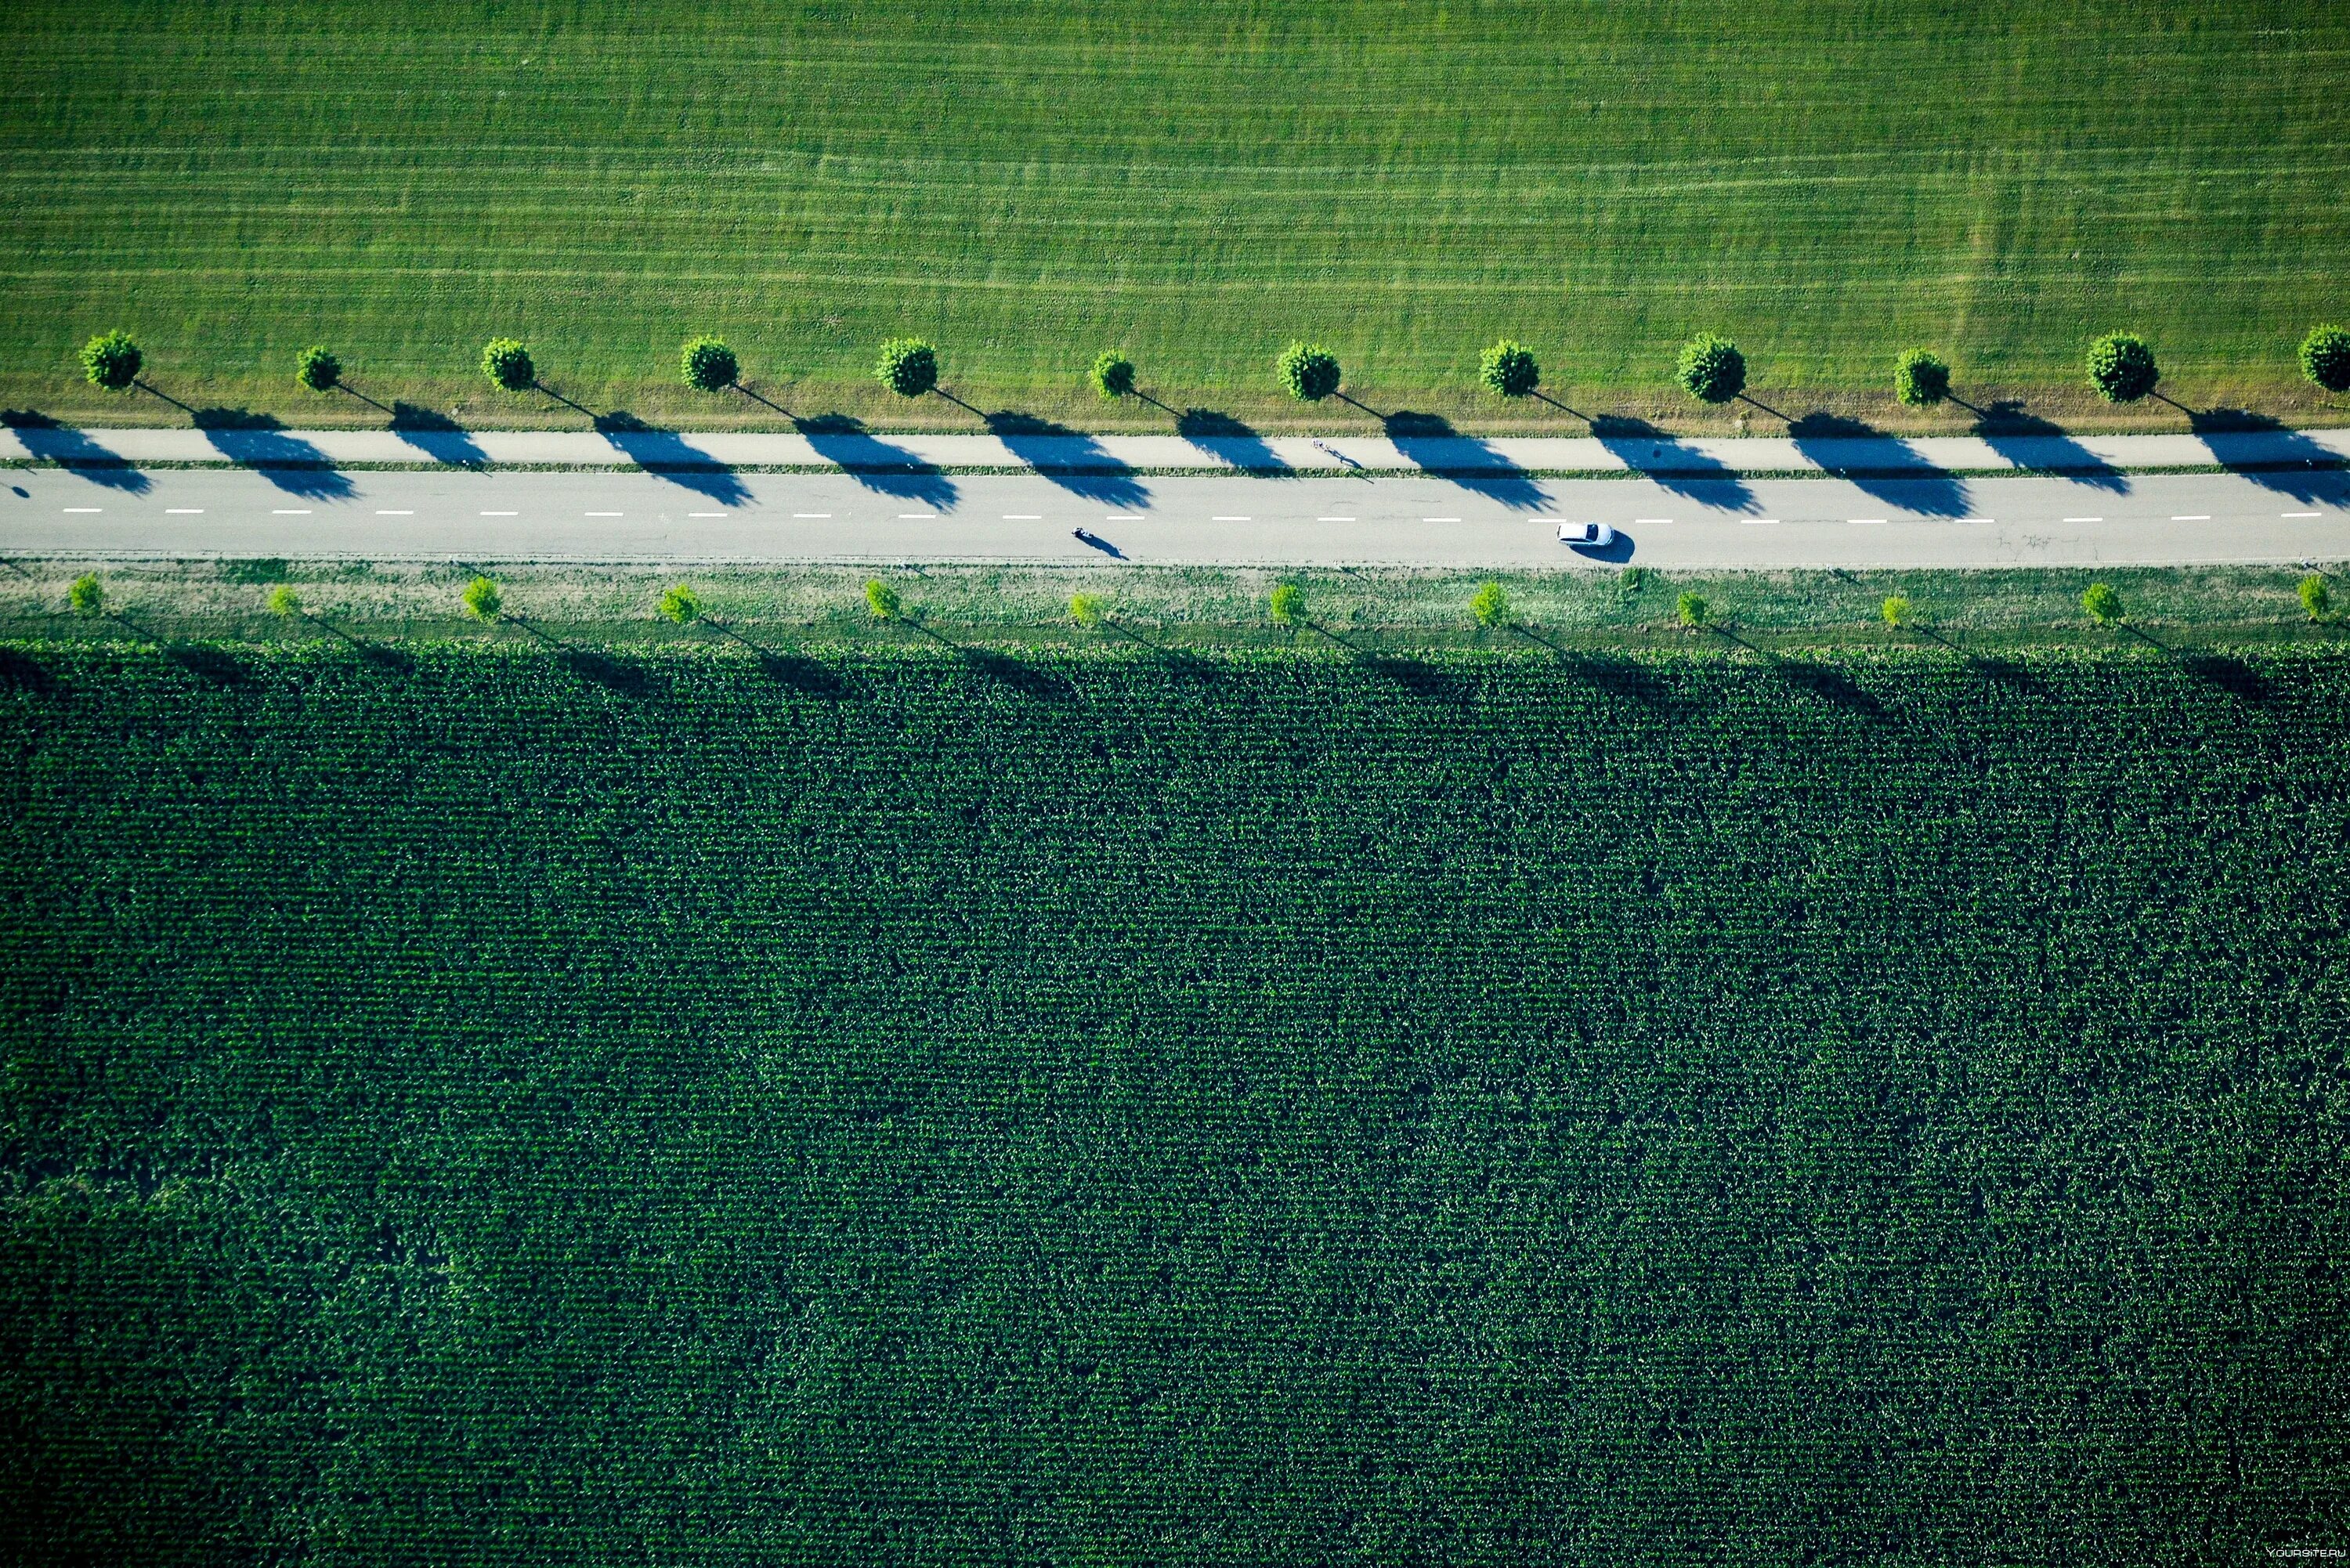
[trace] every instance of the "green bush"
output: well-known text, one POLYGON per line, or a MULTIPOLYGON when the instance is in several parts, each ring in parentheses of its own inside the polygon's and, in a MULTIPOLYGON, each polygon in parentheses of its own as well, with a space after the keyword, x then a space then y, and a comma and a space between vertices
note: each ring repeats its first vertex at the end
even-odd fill
POLYGON ((1700 595, 1691 590, 1684 590, 1679 595, 1676 605, 1676 612, 1680 625, 1690 628, 1700 628, 1707 625, 1710 612, 1709 602, 1700 595))
POLYGON ((2311 620, 2324 620, 2330 613, 2330 594, 2327 583, 2322 574, 2311 573, 2302 578, 2297 587, 2298 597, 2311 620))
POLYGON ((2350 332, 2332 324, 2314 327, 2300 345, 2299 359, 2305 377, 2322 389, 2337 393, 2350 391, 2350 332))
POLYGON ((106 606, 106 594, 103 586, 95 575, 84 574, 72 583, 68 591, 68 605, 74 613, 87 617, 94 617, 104 612, 106 606))
POLYGON ((876 619, 885 622, 894 622, 903 618, 902 600, 895 588, 884 581, 876 579, 866 582, 864 595, 868 610, 876 619))
POLYGON ((1305 615, 1305 601, 1302 589, 1291 583, 1280 583, 1273 588, 1269 597, 1269 613, 1274 623, 1285 627, 1294 626, 1303 620, 1305 615))
POLYGON ((1638 592, 1644 587, 1647 577, 1646 568, 1636 565, 1627 565, 1619 574, 1618 580, 1620 587, 1627 592, 1638 592))
POLYGON ((917 337, 890 338, 882 345, 875 373, 880 383, 900 397, 916 398, 933 389, 939 378, 935 347, 917 337))
POLYGON ((1133 393, 1136 384, 1136 369, 1132 362, 1117 350, 1106 348, 1094 361, 1089 372, 1090 382, 1099 397, 1106 400, 1116 400, 1133 393))
POLYGON ((1068 610, 1072 619, 1081 627, 1090 628, 1097 627, 1104 618, 1105 609, 1104 602, 1097 596, 1080 591, 1072 595, 1068 602, 1068 610))
POLYGON ((1942 402, 1949 395, 1951 376, 1948 365, 1929 349, 1912 348, 1898 355, 1895 369, 1895 389, 1898 400, 1907 408, 1923 408, 1942 402))
POLYGON ((2127 404, 2143 399, 2155 389, 2160 375, 2151 348, 2137 336, 2116 332, 2099 338, 2088 350, 2087 368, 2091 382, 2107 401, 2127 404))
POLYGON ((2084 592, 2081 601, 2084 609, 2092 620, 2102 626, 2115 623, 2124 619, 2124 608, 2119 594, 2108 585, 2100 582, 2090 585, 2084 592))
POLYGON ((1709 334, 1694 337, 1681 348, 1676 366, 1676 380, 1691 396, 1711 405, 1731 400, 1742 392, 1746 379, 1745 359, 1734 342, 1709 334))
POLYGON ((1534 393, 1540 382, 1539 364, 1531 349, 1514 341, 1502 340, 1488 348, 1481 357, 1480 379, 1490 391, 1505 398, 1519 399, 1534 393))
POLYGON ((461 594, 461 601, 468 615, 479 619, 494 619, 500 615, 502 607, 502 595, 496 585, 485 576, 474 576, 461 594))
POLYGON ((323 393, 333 389, 340 384, 340 369, 338 358, 324 346, 312 346, 302 350, 297 359, 297 382, 308 390, 323 393))
POLYGON ((737 356, 722 339, 705 336, 691 339, 683 345, 681 354, 681 372, 685 384, 697 391, 714 392, 733 386, 738 380, 740 369, 737 356))
POLYGON ((1277 369, 1281 384, 1292 398, 1305 401, 1319 401, 1337 392, 1341 382, 1341 368, 1336 358, 1317 345, 1293 342, 1278 359, 1277 369))
POLYGON ((1472 597, 1471 607, 1473 616, 1480 626, 1488 629, 1509 626, 1512 621, 1512 611, 1505 591, 1498 582, 1489 580, 1481 585, 1472 597))
POLYGON ((658 611, 666 620, 681 625, 698 620, 703 611, 697 593, 689 584, 680 583, 664 589, 658 601, 658 611))
POLYGON ((1912 604, 1906 595, 1895 594, 1886 597, 1881 606, 1882 618, 1889 628, 1898 628, 1909 624, 1912 617, 1912 604))
POLYGON ((273 614, 284 617, 290 617, 302 614, 303 603, 297 591, 290 586, 281 584, 273 587, 266 597, 266 607, 273 614))
POLYGON ((80 351, 80 361, 89 382, 111 392, 131 389, 143 364, 143 355, 132 339, 118 328, 92 337, 80 351))
POLYGON ((485 345, 482 358, 482 371, 492 383, 507 391, 524 391, 536 386, 534 360, 525 346, 516 338, 493 338, 485 345))

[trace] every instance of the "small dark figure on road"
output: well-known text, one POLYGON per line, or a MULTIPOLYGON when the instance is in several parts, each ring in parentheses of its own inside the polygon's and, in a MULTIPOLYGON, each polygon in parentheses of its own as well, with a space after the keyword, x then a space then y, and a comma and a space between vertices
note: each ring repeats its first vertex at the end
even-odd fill
POLYGON ((1093 543, 1093 536, 1081 526, 1073 529, 1073 536, 1081 542, 1089 544, 1093 543))

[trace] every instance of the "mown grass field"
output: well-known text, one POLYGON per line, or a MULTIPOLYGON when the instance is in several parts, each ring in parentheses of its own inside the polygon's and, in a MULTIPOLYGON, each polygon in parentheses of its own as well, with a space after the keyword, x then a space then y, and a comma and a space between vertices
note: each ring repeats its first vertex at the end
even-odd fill
POLYGON ((2245 1563, 2338 1536, 2350 1492, 2341 1437, 2350 1210, 2342 883, 2350 867, 2350 659, 2289 649, 2204 662, 2056 651, 1966 664, 1936 653, 1798 659, 920 652, 579 654, 325 643, 304 650, 13 644, 0 662, 0 931, 7 1180, 0 1203, 0 1501, 20 1561, 838 1563, 2245 1563))
POLYGON ((0 130, 0 404, 78 420, 184 418, 160 399, 109 400, 78 384, 71 353, 90 332, 120 324, 148 344, 154 385, 190 408, 245 409, 299 423, 380 420, 376 408, 296 390, 292 356, 312 341, 338 347, 359 391, 487 423, 577 420, 558 403, 489 393, 473 370, 482 340, 509 331, 533 342, 547 383, 591 410, 687 423, 781 422, 776 410, 675 386, 678 343, 702 330, 728 336, 763 392, 794 414, 975 428, 974 415, 936 398, 904 406, 869 383, 876 343, 904 330, 940 341, 949 388, 975 406, 1100 427, 1165 425, 1154 408, 1102 409, 1078 381, 1098 348, 1128 348, 1155 397, 1259 423, 1363 421, 1339 405, 1302 415, 1273 393, 1272 358, 1295 335, 1332 345, 1367 404, 1483 423, 1581 424, 1544 405, 1505 413, 1471 394, 1477 350, 1504 334, 1538 347, 1559 397, 1584 411, 1660 411, 1672 347, 1699 328, 1739 337, 1763 402, 1893 419, 1885 393, 1893 352, 1915 340, 1950 352, 1970 402, 2018 397, 2042 416, 2111 421, 2081 383, 2087 338, 2119 326, 2151 337, 2183 401, 2319 415, 2291 355, 2312 321, 2342 316, 2350 135, 2336 87, 2350 61, 2350 14, 2322 0, 1907 5, 1859 0, 1702 4, 1060 3, 678 4, 444 5, 388 0, 212 5, 34 0, 12 15, 0 130))

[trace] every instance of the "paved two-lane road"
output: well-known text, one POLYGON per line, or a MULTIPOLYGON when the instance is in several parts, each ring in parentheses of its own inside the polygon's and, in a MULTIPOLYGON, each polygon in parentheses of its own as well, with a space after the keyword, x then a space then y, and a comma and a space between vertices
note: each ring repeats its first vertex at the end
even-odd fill
POLYGON ((0 476, 0 552, 21 556, 748 562, 866 561, 1522 566, 1634 560, 1664 567, 1886 567, 2282 563, 2350 557, 2350 476, 2338 472, 1887 479, 1307 477, 907 473, 745 474, 727 472, 36 469, 0 476), (1607 521, 1624 535, 1607 552, 1572 552, 1556 543, 1557 519, 1607 521))

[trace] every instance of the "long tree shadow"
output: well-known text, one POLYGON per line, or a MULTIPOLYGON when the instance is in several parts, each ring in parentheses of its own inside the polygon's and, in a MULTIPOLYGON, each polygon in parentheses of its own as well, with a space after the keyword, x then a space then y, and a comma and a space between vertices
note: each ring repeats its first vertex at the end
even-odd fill
POLYGON ((751 493, 728 465, 697 448, 675 431, 652 426, 627 410, 615 410, 594 417, 594 428, 606 441, 646 472, 723 504, 738 505, 748 499, 751 493))
POLYGON ((817 697, 837 700, 852 694, 844 678, 824 663, 807 656, 777 652, 747 637, 731 623, 705 614, 699 620, 753 653, 763 674, 776 683, 817 697))
POLYGON ((252 469, 275 486, 302 499, 343 501, 354 495, 357 487, 348 476, 335 470, 326 453, 315 444, 286 432, 276 417, 239 408, 215 406, 192 410, 193 422, 217 452, 241 466, 252 469))
POLYGON ((1559 668, 1605 691, 1661 711, 1677 705, 1677 695, 1648 669, 1636 660, 1610 659, 1575 652, 1553 642, 1521 623, 1512 622, 1506 629, 1549 650, 1555 655, 1559 668))
POLYGON ((396 400, 391 411, 390 430, 399 439, 440 462, 476 469, 484 468, 489 461, 486 453, 456 421, 428 408, 396 400))
POLYGON ((1255 473, 1285 473, 1294 472, 1253 428, 1222 411, 1189 407, 1177 417, 1177 434, 1194 446, 1237 469, 1255 473))
POLYGON ((1972 432, 2007 462, 2019 467, 2053 472, 2077 483, 2116 493, 2126 493, 2130 487, 2126 476, 2070 437, 2062 428, 2031 412, 2019 401, 2008 399, 1980 408, 1951 394, 1949 400, 1977 417, 1972 432))
POLYGON ((512 611, 500 611, 499 620, 517 627, 555 651, 557 661, 579 678, 624 696, 640 700, 654 694, 654 685, 648 672, 639 666, 618 659, 606 652, 584 648, 553 635, 512 611))
POLYGON ((1074 689, 1068 681, 1052 672, 1036 669, 999 651, 958 643, 920 619, 908 617, 901 623, 956 654, 967 667, 988 679, 1024 695, 1050 700, 1064 699, 1073 694, 1074 689))
POLYGON ((0 410, 0 423, 15 431, 19 441, 35 459, 53 463, 94 484, 132 494, 143 494, 151 488, 151 480, 116 452, 39 410, 26 409, 0 410))
POLYGON ((0 690, 23 691, 44 697, 54 697, 65 689, 52 672, 34 659, 15 649, 0 649, 0 690))
POLYGON ((1594 438, 1631 469, 1668 490, 1708 504, 1736 512, 1753 511, 1757 502, 1752 491, 1734 470, 1642 420, 1604 414, 1591 422, 1594 438))
POLYGON ((1383 433, 1399 451, 1430 477, 1442 478, 1512 509, 1530 510, 1548 504, 1549 498, 1543 487, 1499 450, 1482 439, 1462 434, 1440 415, 1407 410, 1381 416, 1383 433))
POLYGON ((1978 674, 2027 695, 2044 700, 2054 697, 2054 691, 2026 669, 2005 660, 1976 652, 1953 642, 1934 628, 1911 621, 1905 628, 1929 639, 1958 657, 1965 667, 1978 674))
POLYGON ((2257 671, 2233 657, 2210 650, 2184 650, 2168 646, 2134 624, 2121 621, 2119 628, 2162 653, 2193 675, 2251 705, 2266 704, 2275 692, 2269 681, 2257 671))
POLYGON ((1106 629, 1124 638, 1149 652, 1171 672, 1191 680, 1205 680, 1216 679, 1220 672, 1213 664, 1186 650, 1173 649, 1146 638, 1122 623, 1105 616, 1100 623, 1106 629))
POLYGON ((1834 705, 1877 721, 1887 717, 1882 703, 1837 669, 1784 656, 1758 647, 1728 627, 1716 625, 1707 628, 1755 654, 1792 685, 1834 705))
POLYGON ((403 652, 358 637, 342 628, 305 608, 296 612, 307 624, 339 639, 353 649, 361 659, 400 674, 413 674, 415 668, 414 660, 403 652))
POLYGON ((1445 701, 1458 701, 1461 694, 1451 679, 1441 669, 1413 659, 1382 652, 1363 646, 1317 622, 1306 620, 1303 624, 1347 651, 1361 667, 1388 679, 1413 696, 1445 701))
POLYGON ((1816 410, 1791 422, 1789 429, 1796 452, 1832 475, 1895 507, 1930 516, 1963 516, 1970 510, 1966 485, 1955 476, 1935 467, 1904 440, 1856 420, 1816 410))
POLYGON ((853 415, 831 414, 805 419, 791 415, 795 427, 822 459, 840 468, 860 485, 878 493, 941 508, 952 508, 959 497, 959 490, 951 481, 910 450, 874 437, 853 415))
POLYGON ((2255 483, 2310 504, 2350 505, 2350 473, 2345 473, 2343 455, 2267 415, 2230 407, 2195 410, 2164 399, 2187 415, 2192 429, 2220 466, 2255 483))
POLYGON ((1014 454, 1050 482, 1084 499, 1108 506, 1139 507, 1148 504, 1151 492, 1093 437, 1031 414, 1011 410, 997 410, 983 415, 988 428, 1014 454))

